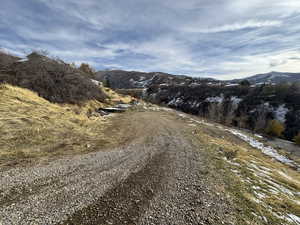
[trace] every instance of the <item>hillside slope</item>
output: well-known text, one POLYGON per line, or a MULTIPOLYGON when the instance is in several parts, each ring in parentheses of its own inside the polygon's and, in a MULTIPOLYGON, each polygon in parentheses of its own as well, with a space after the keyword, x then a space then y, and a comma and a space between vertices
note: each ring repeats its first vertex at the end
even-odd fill
POLYGON ((93 100, 104 101, 106 97, 105 94, 98 85, 93 82, 88 76, 78 69, 71 66, 60 60, 50 58, 33 52, 24 59, 11 62, 9 55, 3 56, 6 60, 7 64, 0 69, 0 83, 8 83, 12 85, 18 86, 32 90, 38 93, 42 97, 52 102, 61 103, 68 103, 79 104, 82 102, 89 100, 93 100))
POLYGON ((252 84, 256 84, 269 83, 278 84, 287 82, 290 83, 300 82, 300 73, 292 73, 276 72, 272 71, 272 72, 264 74, 259 74, 241 79, 238 79, 230 81, 230 82, 237 83, 243 80, 247 80, 252 84))
POLYGON ((154 103, 163 104, 182 111, 208 118, 215 121, 228 125, 249 129, 258 132, 265 133, 267 128, 273 119, 284 126, 285 130, 281 136, 291 140, 300 132, 300 85, 296 84, 288 85, 267 85, 256 87, 252 87, 240 85, 234 86, 216 86, 212 87, 208 85, 204 84, 197 86, 174 85, 164 86, 160 86, 154 85, 147 88, 144 92, 143 97, 154 103))
POLYGON ((221 82, 210 78, 193 78, 188 76, 180 75, 173 75, 165 73, 157 72, 153 72, 149 73, 132 71, 112 70, 110 71, 100 71, 96 73, 95 78, 96 79, 104 83, 104 85, 108 86, 114 89, 136 89, 145 88, 152 85, 195 85, 209 82, 213 83, 217 83, 221 82))
POLYGON ((4 52, 0 50, 0 71, 4 69, 6 67, 18 61, 19 59, 20 61, 20 58, 9 54, 4 52))
POLYGON ((68 104, 61 105, 52 103, 29 90, 5 84, 0 84, 0 147, 0 167, 23 162, 31 162, 37 159, 41 159, 45 160, 50 157, 53 157, 58 155, 73 154, 92 151, 114 143, 113 137, 102 135, 105 128, 105 119, 94 111, 100 107, 103 107, 109 104, 115 104, 112 101, 129 103, 132 98, 119 96, 119 95, 110 91, 106 94, 111 97, 110 102, 104 103, 98 101, 92 100, 86 102, 80 106, 68 104))
POLYGON ((253 85, 261 85, 265 83, 271 84, 275 84, 290 83, 300 82, 300 73, 295 73, 273 72, 268 73, 264 74, 259 74, 241 79, 236 79, 224 81, 211 78, 199 77, 193 77, 182 75, 174 75, 165 73, 157 72, 152 72, 150 73, 133 71, 113 70, 108 71, 100 71, 96 73, 95 79, 100 81, 114 89, 133 89, 146 88, 152 85, 172 85, 193 86, 197 85, 206 84, 212 86, 229 85, 236 85, 242 81, 247 80, 253 85))

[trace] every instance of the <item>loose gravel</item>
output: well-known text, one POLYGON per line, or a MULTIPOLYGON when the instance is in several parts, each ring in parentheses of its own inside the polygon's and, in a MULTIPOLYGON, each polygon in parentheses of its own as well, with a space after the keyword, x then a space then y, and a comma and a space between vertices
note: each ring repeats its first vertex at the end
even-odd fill
POLYGON ((0 173, 0 225, 51 224, 89 225, 120 224, 159 224, 163 225, 216 224, 231 224, 230 207, 224 195, 215 193, 215 189, 209 181, 207 171, 208 158, 204 148, 194 145, 184 131, 192 128, 168 116, 158 115, 158 113, 140 113, 128 118, 130 126, 139 126, 140 136, 130 143, 107 152, 98 152, 56 160, 45 165, 37 165, 30 168, 14 168, 0 173))

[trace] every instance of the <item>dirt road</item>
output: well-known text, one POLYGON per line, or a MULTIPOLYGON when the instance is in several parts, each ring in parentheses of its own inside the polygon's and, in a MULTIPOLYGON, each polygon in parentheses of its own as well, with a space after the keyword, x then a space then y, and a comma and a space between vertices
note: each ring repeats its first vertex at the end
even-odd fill
MULTIPOLYGON (((223 194, 218 193, 216 184, 210 179, 209 158, 204 147, 194 138, 193 128, 170 112, 131 112, 117 117, 111 128, 118 126, 118 132, 124 134, 122 145, 113 149, 98 149, 101 151, 56 160, 46 164, 41 164, 28 168, 14 168, 0 173, 0 224, 4 225, 13 224, 91 224, 95 225, 114 224, 159 224, 163 225, 214 224, 231 224, 230 207, 223 194)), ((113 135, 113 129, 107 129, 107 135, 113 135)))

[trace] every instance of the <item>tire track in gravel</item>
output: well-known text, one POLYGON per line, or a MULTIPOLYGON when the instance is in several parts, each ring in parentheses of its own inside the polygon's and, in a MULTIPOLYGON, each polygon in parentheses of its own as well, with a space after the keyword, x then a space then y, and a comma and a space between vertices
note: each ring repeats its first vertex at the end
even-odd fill
POLYGON ((147 112, 122 115, 128 126, 122 127, 125 133, 129 126, 135 129, 137 138, 127 145, 114 149, 109 152, 98 152, 56 160, 46 165, 39 165, 28 168, 15 168, 0 173, 0 225, 53 224, 72 225, 141 224, 181 225, 198 224, 231 224, 226 222, 229 211, 229 206, 224 198, 213 193, 213 188, 208 181, 206 171, 207 158, 205 152, 191 142, 190 137, 185 134, 188 126, 167 113, 154 113, 147 112))
POLYGON ((77 212, 61 224, 68 225, 75 225, 108 224, 122 225, 123 224, 136 224, 139 218, 145 211, 148 207, 149 203, 159 188, 160 188, 161 182, 164 177, 164 171, 161 170, 161 166, 165 159, 165 153, 161 153, 154 156, 142 170, 136 173, 131 174, 125 181, 125 182, 119 185, 115 188, 107 192, 104 196, 97 200, 96 204, 87 207, 77 212))

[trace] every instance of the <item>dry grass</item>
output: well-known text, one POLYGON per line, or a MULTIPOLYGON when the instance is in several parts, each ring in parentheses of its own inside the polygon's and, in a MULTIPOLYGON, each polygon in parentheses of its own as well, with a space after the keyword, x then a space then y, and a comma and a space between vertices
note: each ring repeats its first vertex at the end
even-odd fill
POLYGON ((237 216, 240 224, 294 224, 287 215, 291 214, 300 216, 300 174, 295 170, 266 156, 246 143, 240 140, 236 137, 214 126, 199 126, 197 134, 201 141, 207 145, 209 150, 214 156, 216 166, 220 171, 224 171, 224 177, 227 182, 227 189, 232 195, 236 202, 237 210, 237 216))
POLYGON ((128 95, 126 95, 120 94, 116 92, 109 88, 104 88, 103 90, 106 95, 109 96, 111 102, 115 103, 119 103, 121 102, 126 103, 126 104, 131 102, 137 99, 128 95))
MULTIPOLYGON (((87 101, 83 106, 73 105, 65 105, 53 104, 29 90, 5 84, 0 84, 0 166, 6 165, 10 165, 24 161, 31 161, 34 159, 46 159, 53 156, 65 154, 74 154, 89 151, 98 150, 109 145, 111 141, 108 135, 104 136, 103 132, 106 122, 102 117, 96 117, 91 113, 95 109, 105 105, 97 101, 87 101)), ((119 96, 118 100, 126 102, 129 99, 119 96)), ((118 97, 115 94, 114 98, 118 97)))

